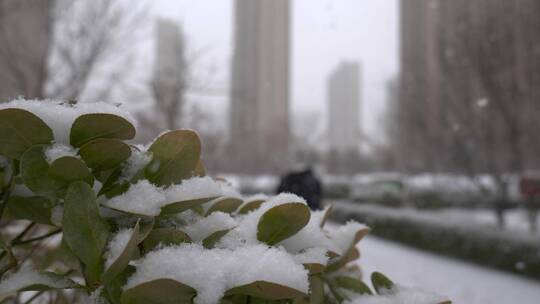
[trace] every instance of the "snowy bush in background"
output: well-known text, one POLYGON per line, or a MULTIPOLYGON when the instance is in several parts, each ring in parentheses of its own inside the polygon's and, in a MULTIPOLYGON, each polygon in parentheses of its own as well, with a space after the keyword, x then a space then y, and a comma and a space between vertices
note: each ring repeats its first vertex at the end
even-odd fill
POLYGON ((372 290, 362 279, 359 267, 354 263, 360 256, 357 244, 369 231, 366 226, 352 221, 341 227, 324 225, 331 209, 311 212, 303 199, 292 194, 282 194, 272 197, 261 195, 244 197, 225 182, 207 177, 200 158, 201 144, 196 133, 187 129, 164 132, 148 146, 132 145, 126 142, 135 136, 135 122, 130 115, 109 104, 80 104, 17 100, 0 106, 0 173, 2 233, 0 263, 0 301, 12 299, 23 291, 35 291, 34 296, 61 289, 68 294, 84 294, 90 303, 292 303, 450 303, 436 295, 396 285, 379 272, 371 275, 372 290), (39 256, 32 266, 26 258, 38 247, 39 256), (30 239, 24 236, 33 228, 43 233, 30 239), (40 247, 41 242, 56 237, 56 241, 40 247))

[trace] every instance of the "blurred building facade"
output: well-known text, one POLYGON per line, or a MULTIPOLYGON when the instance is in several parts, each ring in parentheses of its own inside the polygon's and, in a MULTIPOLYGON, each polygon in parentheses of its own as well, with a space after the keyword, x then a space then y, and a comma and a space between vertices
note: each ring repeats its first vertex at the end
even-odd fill
POLYGON ((401 0, 401 70, 398 101, 394 103, 393 116, 390 120, 397 131, 390 140, 400 168, 407 171, 450 171, 471 173, 490 172, 516 172, 540 166, 540 145, 535 137, 540 130, 540 122, 532 117, 540 114, 540 81, 540 37, 537 33, 540 29, 540 2, 533 0, 456 0, 452 1, 436 0, 401 0))
POLYGON ((327 83, 328 143, 328 160, 327 169, 329 172, 342 173, 353 172, 356 168, 359 162, 360 126, 360 65, 356 62, 351 62, 343 61, 330 73, 327 83))
MULTIPOLYGON (((171 88, 180 86, 185 80, 185 73, 184 44, 183 34, 179 24, 171 20, 159 18, 156 23, 156 55, 154 67, 154 81, 156 85, 160 85, 171 88)), ((176 93, 174 96, 170 96, 170 99, 176 98, 176 93)), ((167 90, 171 92, 177 91, 174 89, 167 90)))
POLYGON ((153 99, 152 111, 140 111, 137 115, 142 127, 136 138, 141 141, 147 141, 152 139, 164 130, 171 130, 180 128, 182 125, 182 111, 185 104, 185 93, 187 89, 187 64, 185 58, 185 41, 183 32, 180 24, 172 20, 161 18, 157 18, 155 25, 155 55, 151 85, 151 91, 153 99))
POLYGON ((231 170, 247 173, 281 172, 287 168, 289 157, 289 97, 290 29, 290 2, 286 0, 235 0, 235 30, 230 99, 230 135, 229 156, 231 170))
POLYGON ((52 34, 52 14, 53 0, 1 0, 0 5, 0 72, 0 102, 5 102, 20 95, 30 98, 44 98, 45 80, 47 76, 47 62, 52 34))

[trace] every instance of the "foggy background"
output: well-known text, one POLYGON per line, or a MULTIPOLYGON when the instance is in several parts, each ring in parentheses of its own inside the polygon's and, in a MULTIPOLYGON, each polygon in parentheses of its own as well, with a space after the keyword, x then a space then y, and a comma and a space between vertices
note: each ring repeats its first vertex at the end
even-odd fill
POLYGON ((246 194, 274 192, 283 173, 313 169, 322 182, 324 202, 335 206, 335 220, 357 219, 371 225, 373 234, 392 241, 368 238, 367 264, 376 266, 408 285, 419 285, 446 295, 460 303, 532 303, 539 297, 540 253, 538 214, 540 203, 540 3, 536 0, 225 0, 137 0, 0 0, 0 103, 19 97, 85 102, 105 101, 128 108, 139 119, 137 142, 148 143, 165 129, 189 128, 196 130, 202 139, 204 163, 210 175, 224 177, 246 194), (406 267, 388 267, 404 256, 406 267))

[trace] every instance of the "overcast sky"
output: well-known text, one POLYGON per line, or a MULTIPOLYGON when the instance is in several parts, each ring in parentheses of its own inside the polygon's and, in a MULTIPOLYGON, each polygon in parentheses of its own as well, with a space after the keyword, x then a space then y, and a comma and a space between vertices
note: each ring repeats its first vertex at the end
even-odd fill
MULTIPOLYGON (((380 115, 384 107, 386 82, 397 74, 398 67, 397 58, 397 37, 398 0, 294 0, 292 6, 292 40, 291 53, 292 65, 291 69, 292 75, 291 109, 294 117, 300 113, 321 113, 323 118, 326 107, 326 79, 331 70, 342 60, 354 60, 362 62, 362 124, 367 134, 375 135, 380 115)), ((201 53, 196 62, 199 70, 213 70, 212 86, 223 91, 227 88, 231 55, 233 4, 233 0, 160 0, 152 2, 154 15, 166 17, 182 23, 192 53, 201 53)), ((208 102, 209 106, 226 111, 226 92, 223 98, 215 98, 208 102)))

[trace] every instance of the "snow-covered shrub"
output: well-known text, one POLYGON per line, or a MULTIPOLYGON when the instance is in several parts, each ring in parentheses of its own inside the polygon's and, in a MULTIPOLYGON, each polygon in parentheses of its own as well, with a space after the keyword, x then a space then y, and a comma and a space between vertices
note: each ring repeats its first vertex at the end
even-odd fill
POLYGON ((324 226, 331 209, 311 212, 304 199, 292 194, 282 194, 272 197, 261 195, 244 197, 225 183, 206 176, 200 156, 201 144, 196 133, 189 130, 176 130, 163 133, 147 146, 135 146, 126 142, 135 136, 135 121, 120 109, 104 104, 91 105, 19 100, 0 105, 0 177, 2 212, 14 226, 24 220, 51 230, 42 236, 24 240, 24 233, 10 240, 3 239, 0 269, 0 300, 21 292, 70 289, 87 294, 90 302, 131 304, 146 303, 398 303, 432 304, 445 302, 440 297, 396 285, 380 273, 371 275, 373 290, 361 280, 358 267, 353 263, 360 255, 356 244, 369 232, 367 227, 354 221, 340 227, 324 226), (68 263, 69 259, 58 259, 54 263, 65 264, 63 273, 35 269, 31 266, 18 267, 17 246, 43 240, 57 233, 62 233, 61 249, 78 263, 68 263))
POLYGON ((364 222, 369 225, 375 235, 426 250, 436 252, 507 271, 540 279, 540 245, 536 235, 521 234, 514 231, 495 229, 488 225, 484 226, 466 221, 470 220, 444 216, 435 212, 390 208, 368 204, 359 206, 355 204, 339 203, 334 206, 332 214, 332 220, 341 221, 353 219, 364 222))

